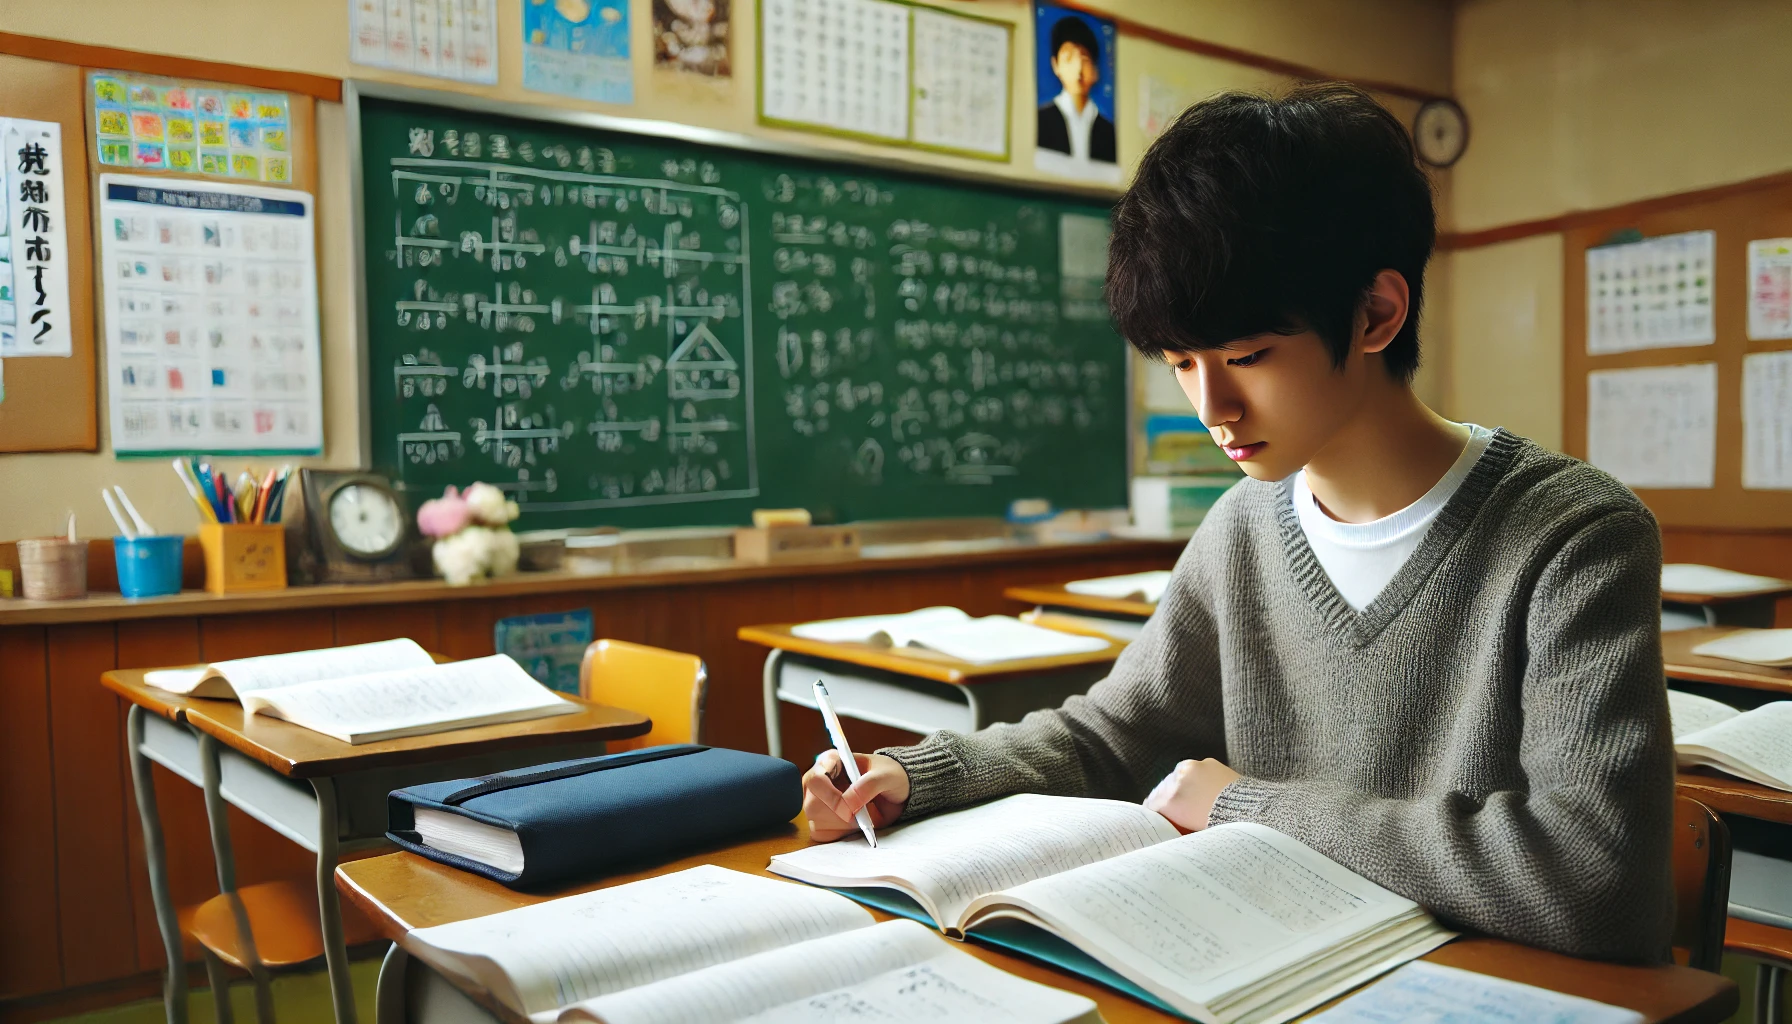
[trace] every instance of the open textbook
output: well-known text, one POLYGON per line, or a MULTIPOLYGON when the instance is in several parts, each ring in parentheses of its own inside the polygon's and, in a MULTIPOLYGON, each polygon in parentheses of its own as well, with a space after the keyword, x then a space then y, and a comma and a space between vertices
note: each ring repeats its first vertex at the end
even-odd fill
POLYGON ((774 856, 772 871, 812 884, 837 888, 864 902, 930 922, 944 931, 1052 961, 1177 1013, 1211 1024, 1285 1021, 1454 937, 1419 907, 1265 825, 1233 823, 1186 835, 1142 805, 1105 800, 1019 795, 882 832, 876 850, 855 838, 774 856))
POLYGON ((1669 689, 1669 706, 1678 763, 1684 766, 1708 766, 1758 784, 1792 792, 1792 701, 1774 701, 1744 713, 1716 700, 1669 689))
POLYGON ((1692 648, 1690 653, 1768 667, 1792 667, 1792 629, 1751 629, 1732 632, 1692 648))
POLYGON ((282 719, 351 744, 356 744, 576 712, 579 706, 555 695, 532 678, 510 657, 502 655, 438 664, 414 642, 409 639, 221 662, 199 668, 155 670, 144 674, 148 685, 197 696, 237 697, 247 712, 282 719))
POLYGON ((912 646, 930 649, 971 663, 986 664, 1010 660, 1049 657, 1106 650, 1112 644, 1102 638, 1067 633, 1028 624, 1007 615, 973 618, 958 608, 937 606, 902 614, 861 616, 804 623, 791 628, 793 636, 831 642, 858 642, 881 646, 912 646))
POLYGON ((1171 571, 1159 570, 1122 575, 1079 580, 1065 584, 1065 590, 1073 593, 1122 600, 1134 600, 1155 605, 1160 602, 1171 578, 1171 571))
POLYGON ((680 1024, 691 1021, 830 1021, 853 1019, 1095 1024, 1101 1020, 1091 1000, 1011 976, 952 947, 928 930, 908 920, 876 924, 868 912, 834 893, 707 865, 474 919, 411 931, 399 942, 405 950, 466 987, 485 994, 509 1015, 536 1023, 598 1021, 607 1024, 680 1024))

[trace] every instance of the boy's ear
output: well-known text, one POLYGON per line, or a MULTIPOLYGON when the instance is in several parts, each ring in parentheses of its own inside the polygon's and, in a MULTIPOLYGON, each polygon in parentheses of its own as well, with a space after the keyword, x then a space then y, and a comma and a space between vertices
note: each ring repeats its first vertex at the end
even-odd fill
POLYGON ((1362 353, 1380 353, 1393 341, 1404 325, 1409 311, 1410 293, 1403 275, 1393 270, 1383 270, 1378 273, 1365 293, 1359 318, 1363 325, 1360 343, 1362 353))

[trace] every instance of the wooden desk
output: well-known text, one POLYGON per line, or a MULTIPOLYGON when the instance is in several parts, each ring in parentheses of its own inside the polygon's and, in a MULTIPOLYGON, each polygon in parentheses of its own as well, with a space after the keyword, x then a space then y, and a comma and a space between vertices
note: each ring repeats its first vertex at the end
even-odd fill
POLYGON ((810 685, 818 678, 825 681, 839 715, 923 734, 944 728, 970 732, 992 723, 1016 721, 1032 710, 1054 707, 1103 678, 1126 644, 1110 639, 1105 648, 1087 653, 976 664, 923 648, 820 641, 795 636, 791 624, 742 626, 738 639, 769 647, 762 674, 768 750, 774 756, 784 756, 778 708, 780 702, 815 708, 810 685))
POLYGON ((1677 774, 1677 790, 1717 811, 1786 824, 1792 824, 1792 792, 1783 791, 1721 773, 1712 768, 1681 768, 1677 774))
POLYGON ((1785 581, 1775 585, 1734 593, 1714 594, 1695 592, 1663 591, 1663 605, 1705 610, 1708 620, 1717 626, 1734 626, 1768 628, 1774 626, 1777 602, 1781 597, 1792 595, 1792 581, 1785 581))
POLYGON ((1137 600, 1113 598, 1070 592, 1063 583, 1044 585, 1015 586, 1004 589, 1004 596, 1013 600, 1049 608, 1060 608, 1078 611, 1104 613, 1136 619, 1148 619, 1157 607, 1154 603, 1137 600))
MULTIPOLYGON (((335 882, 343 896, 363 911, 385 937, 398 941, 411 929, 444 924, 709 863, 764 875, 771 855, 800 848, 808 839, 800 824, 752 839, 617 876, 548 893, 518 893, 481 878, 405 852, 360 860, 338 867, 335 882)), ((1431 952, 1424 959, 1634 1009, 1651 1022, 1693 1023, 1723 1021, 1739 1005, 1736 986, 1723 976, 1676 966, 1634 967, 1585 961, 1489 938, 1463 938, 1431 952)), ((1012 974, 1092 998, 1108 1024, 1156 1024, 1176 1018, 1072 974, 967 942, 963 950, 1012 974)), ((408 969, 407 956, 395 945, 380 975, 380 1024, 395 1024, 408 969)), ((484 993, 468 993, 490 1010, 497 1007, 484 993)), ((891 915, 873 910, 880 921, 891 915)))
POLYGON ((167 959, 164 994, 169 1021, 186 1020, 186 976, 183 941, 167 876, 164 841, 150 763, 158 763, 203 790, 221 891, 237 889, 226 805, 233 805, 317 856, 316 882, 326 959, 338 1023, 347 1024, 355 1019, 340 912, 331 879, 341 853, 383 843, 386 794, 393 789, 429 781, 476 776, 530 764, 602 753, 605 741, 643 735, 651 726, 643 715, 588 702, 575 714, 354 745, 266 716, 246 715, 237 701, 179 696, 144 684, 144 670, 116 669, 102 673, 102 684, 129 702, 126 742, 143 833, 153 904, 167 959))
POLYGON ((1792 669, 1774 668, 1692 654, 1692 648, 1723 636, 1743 630, 1732 627, 1713 626, 1662 633, 1662 640, 1665 674, 1669 679, 1708 683, 1770 691, 1792 697, 1792 669))

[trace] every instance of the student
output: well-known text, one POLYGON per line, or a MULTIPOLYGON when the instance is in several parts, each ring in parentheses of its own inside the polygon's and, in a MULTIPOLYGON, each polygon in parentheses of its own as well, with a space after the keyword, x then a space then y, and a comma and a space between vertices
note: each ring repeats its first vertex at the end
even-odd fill
POLYGON ((1276 99, 1230 93, 1192 107, 1150 148, 1114 214, 1107 292, 1119 333, 1169 365, 1214 438, 1248 475, 1217 503, 1185 550, 1159 608, 1104 681, 1060 707, 967 735, 949 732, 859 758, 865 777, 846 790, 837 755, 825 753, 805 778, 805 811, 818 841, 850 834, 860 805, 881 825, 1020 791, 1140 800, 1188 831, 1237 820, 1266 823, 1459 925, 1573 955, 1648 963, 1666 958, 1671 922, 1670 839, 1674 772, 1659 639, 1660 533, 1647 508, 1607 474, 1506 432, 1445 420, 1413 395, 1424 271, 1435 240, 1432 195, 1402 124, 1367 96, 1344 85, 1303 85, 1276 99))
POLYGON ((1038 109, 1037 148, 1064 154, 1079 163, 1097 162, 1116 164, 1116 136, 1113 122, 1101 114, 1091 95, 1100 78, 1099 44, 1094 33, 1085 22, 1073 14, 1066 14, 1053 25, 1050 37, 1050 67, 1063 88, 1052 101, 1038 109))

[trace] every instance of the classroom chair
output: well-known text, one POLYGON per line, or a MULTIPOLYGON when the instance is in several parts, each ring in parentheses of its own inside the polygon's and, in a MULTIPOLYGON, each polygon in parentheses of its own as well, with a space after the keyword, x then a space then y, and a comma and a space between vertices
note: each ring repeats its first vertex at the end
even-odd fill
POLYGON ((1738 851, 1734 858, 1729 920, 1725 938, 1726 951, 1756 961, 1755 997, 1753 1019, 1757 1024, 1784 1024, 1785 981, 1792 968, 1792 862, 1758 853, 1738 851))
POLYGON ((1730 884, 1731 852, 1729 832, 1723 821, 1703 804, 1686 796, 1676 796, 1674 808, 1674 835, 1671 854, 1676 906, 1672 943, 1677 961, 1684 950, 1686 966, 1718 973, 1724 948, 1730 884))
POLYGON ((601 639, 589 645, 580 665, 579 694, 584 699, 645 714, 651 719, 652 729, 643 736, 608 743, 607 749, 612 752, 666 744, 702 742, 704 705, 707 691, 707 668, 699 656, 619 640, 601 639))

